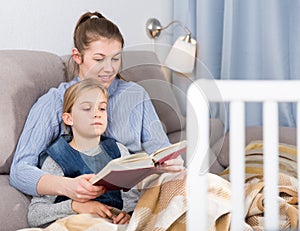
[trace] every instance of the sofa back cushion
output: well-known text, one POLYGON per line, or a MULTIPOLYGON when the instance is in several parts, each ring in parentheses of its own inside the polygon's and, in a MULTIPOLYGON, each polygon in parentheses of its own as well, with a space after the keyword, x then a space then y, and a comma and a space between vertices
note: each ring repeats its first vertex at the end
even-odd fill
POLYGON ((179 106, 175 96, 172 88, 172 84, 167 80, 165 76, 160 63, 155 53, 150 51, 124 51, 122 59, 123 61, 122 65, 122 69, 120 73, 122 77, 126 80, 135 82, 143 86, 148 93, 167 134, 169 135, 172 133, 182 131, 185 127, 185 117, 183 117, 179 106))
POLYGON ((32 106, 38 98, 49 90, 49 88, 58 86, 59 83, 65 80, 65 67, 59 56, 47 52, 23 50, 0 50, 0 121, 1 125, 0 136, 0 173, 3 174, 9 173, 14 151, 29 111, 32 106))

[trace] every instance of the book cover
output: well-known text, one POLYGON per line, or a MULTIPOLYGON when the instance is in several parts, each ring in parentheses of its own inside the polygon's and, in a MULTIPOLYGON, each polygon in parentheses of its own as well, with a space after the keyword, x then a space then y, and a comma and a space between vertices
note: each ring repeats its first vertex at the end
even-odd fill
POLYGON ((138 183, 148 176, 161 171, 159 167, 164 161, 175 158, 182 154, 186 151, 187 142, 184 140, 164 148, 158 150, 150 155, 145 152, 138 153, 123 157, 118 158, 111 161, 97 174, 89 181, 93 184, 105 186, 109 190, 122 190, 126 191, 133 187, 138 183))

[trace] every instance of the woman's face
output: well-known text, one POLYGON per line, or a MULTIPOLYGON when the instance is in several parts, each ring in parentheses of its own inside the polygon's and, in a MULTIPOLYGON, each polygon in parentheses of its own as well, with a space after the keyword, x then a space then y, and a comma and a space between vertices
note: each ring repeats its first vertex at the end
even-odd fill
POLYGON ((122 45, 119 41, 105 38, 102 38, 98 40, 90 43, 90 46, 85 50, 83 54, 77 56, 77 60, 73 51, 73 57, 76 63, 79 64, 79 76, 81 79, 94 78, 98 79, 107 89, 111 83, 114 79, 119 71, 121 64, 121 55, 122 45))

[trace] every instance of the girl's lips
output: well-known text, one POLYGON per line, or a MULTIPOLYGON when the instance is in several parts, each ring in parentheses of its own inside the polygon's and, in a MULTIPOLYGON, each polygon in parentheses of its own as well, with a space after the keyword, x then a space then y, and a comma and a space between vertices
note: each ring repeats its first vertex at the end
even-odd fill
POLYGON ((99 122, 96 122, 91 125, 94 125, 99 126, 103 125, 103 124, 99 122))

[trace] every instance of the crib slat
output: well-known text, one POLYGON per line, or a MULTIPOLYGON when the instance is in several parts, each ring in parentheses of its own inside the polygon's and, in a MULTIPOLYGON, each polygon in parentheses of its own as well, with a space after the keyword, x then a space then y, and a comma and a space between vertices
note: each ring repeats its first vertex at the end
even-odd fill
POLYGON ((245 158, 244 154, 245 140, 245 106, 243 102, 232 102, 230 105, 230 144, 229 148, 230 152, 230 177, 232 194, 231 195, 231 202, 232 206, 231 217, 231 230, 243 230, 244 224, 244 194, 245 165, 245 158))
MULTIPOLYGON (((299 165, 300 161, 300 102, 298 102, 297 105, 297 134, 296 132, 297 136, 297 142, 296 140, 297 144, 297 176, 300 176, 300 163, 299 165)), ((299 196, 300 190, 300 184, 298 181, 298 198, 300 198, 300 194, 299 196)), ((298 210, 298 221, 300 221, 300 210, 298 210)))
POLYGON ((264 190, 265 196, 264 202, 265 212, 264 210, 265 218, 265 230, 278 230, 279 226, 279 217, 278 194, 279 196, 278 187, 278 174, 279 168, 278 145, 278 104, 275 102, 264 102, 263 107, 263 124, 264 152, 264 176, 265 186, 264 190), (272 161, 272 163, 269 162, 272 161))
POLYGON ((197 226, 197 230, 208 230, 207 223, 207 214, 202 212, 207 210, 207 192, 208 187, 207 174, 209 166, 208 154, 209 148, 209 111, 206 97, 202 94, 197 85, 192 85, 189 90, 188 95, 187 116, 194 122, 187 125, 187 138, 188 142, 187 151, 187 167, 188 165, 187 174, 187 203, 188 207, 187 216, 188 223, 187 224, 187 230, 194 230, 197 226), (198 101, 191 100, 196 98, 198 101), (198 215, 202 213, 202 217, 198 215), (198 122, 201 121, 201 124, 198 122))

